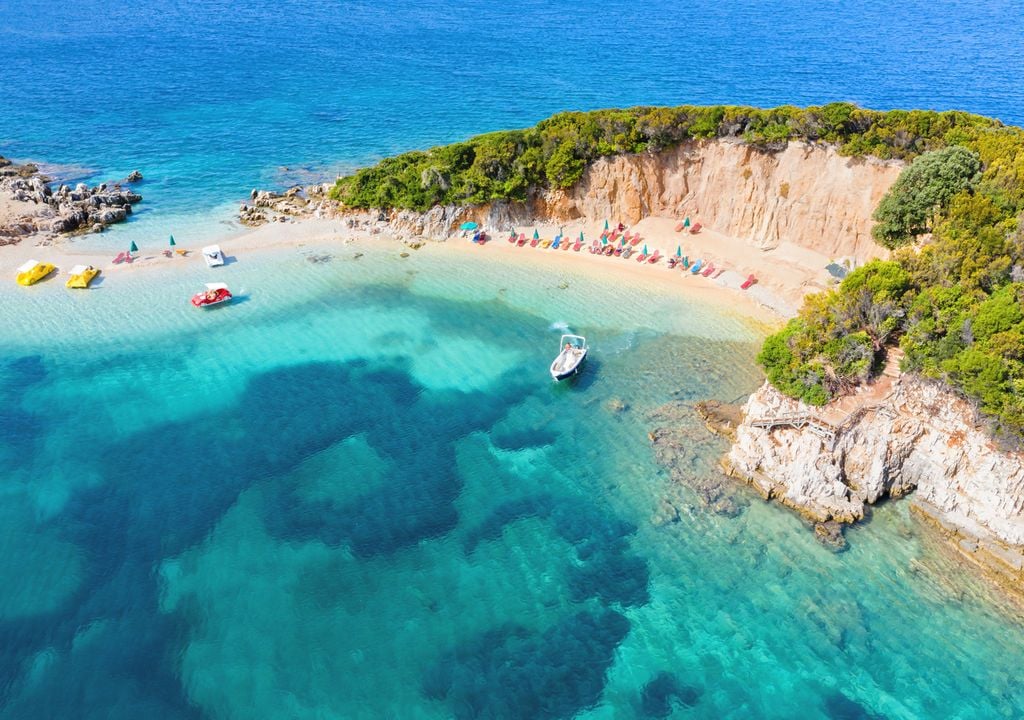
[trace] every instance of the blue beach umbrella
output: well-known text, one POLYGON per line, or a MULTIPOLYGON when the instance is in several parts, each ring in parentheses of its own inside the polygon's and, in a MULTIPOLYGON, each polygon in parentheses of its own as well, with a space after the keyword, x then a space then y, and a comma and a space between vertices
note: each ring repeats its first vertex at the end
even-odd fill
POLYGON ((138 252, 139 249, 135 241, 132 241, 130 247, 130 252, 138 252))
POLYGON ((464 222, 460 227, 461 230, 474 230, 478 227, 477 223, 469 221, 471 222, 464 222))
POLYGON ((176 243, 174 238, 173 235, 170 235, 169 242, 169 246, 172 247, 176 246, 176 243))

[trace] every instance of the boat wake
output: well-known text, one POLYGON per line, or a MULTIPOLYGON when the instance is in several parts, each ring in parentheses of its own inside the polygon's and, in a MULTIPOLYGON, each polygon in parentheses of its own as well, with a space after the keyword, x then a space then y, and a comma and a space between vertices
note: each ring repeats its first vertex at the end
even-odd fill
POLYGON ((551 324, 548 329, 549 331, 556 332, 560 333, 571 332, 570 327, 567 322, 563 321, 556 321, 551 324))

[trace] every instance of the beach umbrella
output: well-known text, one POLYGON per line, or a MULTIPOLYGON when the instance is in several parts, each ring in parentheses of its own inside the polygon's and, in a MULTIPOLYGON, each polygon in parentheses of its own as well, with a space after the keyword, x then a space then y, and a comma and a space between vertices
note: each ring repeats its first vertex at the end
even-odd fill
POLYGON ((130 252, 138 252, 139 249, 135 241, 132 241, 130 247, 130 252))
POLYGON ((174 239, 173 235, 170 235, 169 244, 172 247, 176 246, 176 243, 174 239))
POLYGON ((607 231, 609 230, 609 223, 607 219, 606 218, 604 225, 604 230, 607 231))
POLYGON ((623 237, 621 238, 620 239, 620 246, 625 246, 626 242, 625 238, 623 237))
POLYGON ((607 245, 608 241, 608 238, 606 237, 602 237, 602 245, 607 245))
POLYGON ((684 220, 684 228, 689 228, 690 226, 690 219, 687 215, 684 220))
POLYGON ((470 222, 464 222, 460 227, 461 230, 474 230, 478 227, 477 223, 469 221, 470 222))
POLYGON ((641 254, 647 255, 649 254, 648 251, 646 244, 644 244, 643 249, 643 253, 641 254))
POLYGON ((540 239, 539 232, 536 228, 533 237, 534 240, 540 239))
POLYGON ((681 246, 677 246, 676 258, 677 257, 681 257, 681 246))

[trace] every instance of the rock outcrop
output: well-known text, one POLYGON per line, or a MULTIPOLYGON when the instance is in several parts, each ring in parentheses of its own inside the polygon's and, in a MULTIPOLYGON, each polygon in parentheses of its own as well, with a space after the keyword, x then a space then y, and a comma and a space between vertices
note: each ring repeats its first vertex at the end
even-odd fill
MULTIPOLYGON (((109 186, 105 183, 91 188, 81 182, 73 188, 63 184, 53 190, 50 178, 39 173, 38 167, 32 164, 18 165, 0 156, 0 245, 16 243, 28 236, 39 234, 44 236, 79 231, 100 231, 108 225, 124 221, 132 211, 132 205, 142 200, 140 195, 117 184, 109 186)), ((136 171, 132 174, 141 179, 141 175, 136 171)))
POLYGON ((788 398, 767 383, 747 400, 732 448, 723 462, 727 472, 748 482, 766 498, 777 500, 816 522, 856 522, 865 516, 866 507, 883 499, 910 495, 918 514, 933 519, 962 551, 1024 594, 1024 455, 998 449, 983 428, 970 421, 975 415, 967 402, 939 384, 906 375, 897 378, 887 396, 857 408, 840 420, 825 421, 821 412, 788 398), (808 424, 798 427, 801 417, 818 417, 835 431, 833 438, 808 424), (759 426, 758 421, 774 418, 783 421, 772 427, 759 426))

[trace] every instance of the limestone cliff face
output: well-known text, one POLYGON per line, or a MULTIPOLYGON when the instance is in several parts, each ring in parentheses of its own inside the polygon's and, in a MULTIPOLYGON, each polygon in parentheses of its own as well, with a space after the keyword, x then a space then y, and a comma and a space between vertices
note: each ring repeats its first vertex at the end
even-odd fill
POLYGON ((359 222, 388 222, 394 230, 429 238, 449 237, 463 221, 472 220, 494 231, 538 223, 613 219, 632 224, 650 216, 677 218, 688 216, 707 227, 750 244, 752 248, 770 249, 785 241, 833 258, 852 256, 863 262, 886 252, 870 239, 871 215, 878 202, 898 176, 903 163, 841 157, 833 147, 791 141, 784 150, 768 152, 738 141, 713 140, 688 143, 660 153, 618 156, 597 161, 588 168, 578 184, 567 191, 553 190, 536 194, 526 203, 498 202, 475 206, 438 206, 427 211, 357 212, 341 209, 326 197, 331 185, 296 188, 283 195, 253 191, 252 204, 240 207, 242 222, 251 225, 301 215, 333 216, 341 213, 359 222))
POLYGON ((890 394, 876 404, 860 408, 838 426, 835 440, 821 437, 810 429, 781 425, 769 429, 753 425, 758 420, 788 414, 815 414, 815 410, 784 396, 767 383, 747 400, 733 446, 724 463, 731 474, 744 478, 767 497, 776 499, 817 521, 833 519, 848 523, 864 518, 865 506, 886 497, 899 497, 911 493, 915 503, 948 531, 962 540, 961 549, 982 550, 999 557, 1004 571, 1024 581, 1024 456, 996 449, 983 430, 968 421, 973 415, 966 402, 941 386, 903 375, 894 383, 890 394))
POLYGON ((744 240, 761 249, 771 248, 786 240, 832 257, 853 256, 863 259, 878 256, 885 251, 874 243, 870 235, 872 211, 902 170, 902 163, 874 159, 841 157, 833 147, 791 141, 783 151, 768 152, 738 141, 717 140, 688 143, 659 154, 628 155, 599 160, 586 171, 580 183, 565 193, 549 193, 541 209, 556 217, 623 218, 632 224, 650 215, 677 217, 687 214, 721 233, 744 240))

